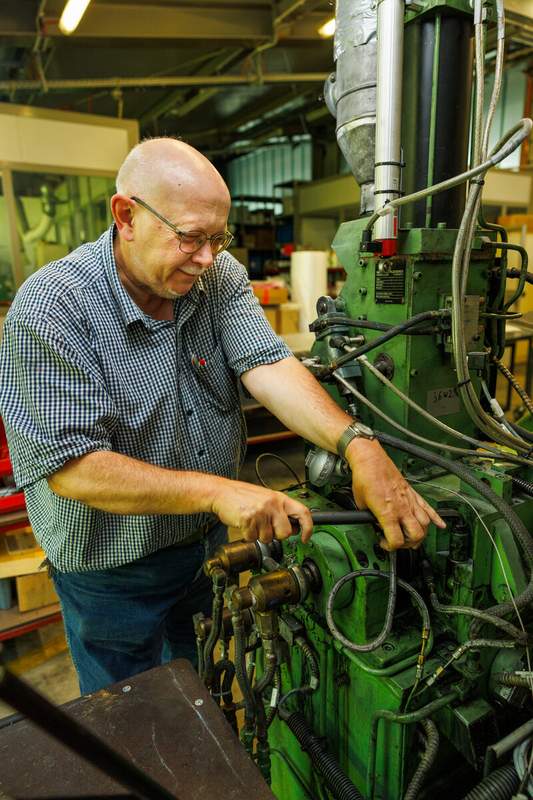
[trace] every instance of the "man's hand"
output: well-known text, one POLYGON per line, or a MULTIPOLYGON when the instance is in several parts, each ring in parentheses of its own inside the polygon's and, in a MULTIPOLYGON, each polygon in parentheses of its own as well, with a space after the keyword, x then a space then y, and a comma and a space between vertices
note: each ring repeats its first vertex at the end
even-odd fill
POLYGON ((359 509, 370 509, 377 518, 383 530, 385 538, 379 542, 384 549, 390 551, 402 548, 418 549, 427 533, 427 529, 431 521, 441 528, 447 527, 445 523, 436 512, 407 482, 378 442, 360 439, 356 439, 351 442, 346 451, 346 458, 352 470, 354 498, 359 509))
POLYGON ((294 519, 300 527, 302 542, 307 542, 311 536, 313 525, 310 512, 303 504, 279 492, 240 481, 224 480, 218 482, 212 503, 211 509, 227 527, 237 527, 248 541, 258 540, 268 544, 274 539, 286 540, 293 532, 289 517, 294 519))

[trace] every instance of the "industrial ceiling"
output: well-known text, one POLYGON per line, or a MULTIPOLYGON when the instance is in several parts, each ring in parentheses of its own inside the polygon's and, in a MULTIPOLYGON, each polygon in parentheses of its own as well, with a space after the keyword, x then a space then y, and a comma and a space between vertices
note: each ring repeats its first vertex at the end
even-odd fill
MULTIPOLYGON (((331 0, 201 0, 185 2, 150 0, 135 3, 128 0, 93 0, 75 33, 63 36, 57 25, 65 0, 2 0, 0 7, 0 101, 140 119, 142 135, 177 135, 215 156, 234 155, 276 137, 312 133, 315 138, 333 137, 333 123, 322 101, 323 81, 333 67, 332 39, 321 39, 316 30, 335 12, 331 0)), ((528 60, 533 52, 533 0, 507 0, 506 7, 511 42, 508 56, 528 60)))

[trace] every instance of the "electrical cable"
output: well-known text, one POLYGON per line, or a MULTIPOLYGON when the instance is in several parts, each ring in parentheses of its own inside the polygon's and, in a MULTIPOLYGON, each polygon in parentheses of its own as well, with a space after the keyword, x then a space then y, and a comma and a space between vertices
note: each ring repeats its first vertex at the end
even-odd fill
POLYGON ((261 461, 268 457, 272 458, 283 464, 283 465, 291 474, 295 479, 296 485, 298 486, 302 484, 296 472, 288 462, 276 453, 267 452, 259 455, 255 461, 255 473, 260 483, 266 488, 270 488, 261 475, 259 468, 261 461))

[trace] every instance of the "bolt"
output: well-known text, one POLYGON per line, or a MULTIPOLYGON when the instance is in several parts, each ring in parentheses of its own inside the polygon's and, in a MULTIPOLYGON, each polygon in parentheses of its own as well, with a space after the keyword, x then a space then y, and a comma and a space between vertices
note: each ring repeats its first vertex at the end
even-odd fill
POLYGON ((366 261, 364 259, 360 259, 359 262, 359 266, 362 267, 366 267, 366 261))
POLYGON ((385 642, 382 646, 383 648, 386 652, 390 652, 394 650, 395 648, 394 644, 393 644, 389 642, 385 642))
POLYGON ((414 368, 410 370, 410 376, 412 377, 416 377, 418 374, 418 370, 415 368, 414 368))
POLYGON ((126 685, 122 687, 122 692, 125 693, 126 693, 130 692, 132 688, 131 685, 126 685))
POLYGON ((422 272, 418 271, 413 274, 413 277, 416 282, 422 278, 422 272))
POLYGON ((202 699, 197 699, 195 700, 194 701, 194 705, 198 707, 202 706, 204 702, 202 699))
POLYGON ((360 287, 359 290, 360 295, 364 296, 365 295, 367 294, 367 288, 363 287, 360 287))

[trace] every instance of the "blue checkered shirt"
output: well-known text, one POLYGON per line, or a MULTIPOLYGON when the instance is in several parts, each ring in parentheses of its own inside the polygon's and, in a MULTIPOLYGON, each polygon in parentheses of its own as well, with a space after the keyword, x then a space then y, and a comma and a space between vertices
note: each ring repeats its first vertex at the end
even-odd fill
POLYGON ((238 394, 238 377, 252 368, 284 359, 291 353, 271 329, 251 289, 244 268, 225 251, 184 297, 176 301, 174 321, 158 321, 145 314, 128 295, 118 277, 113 250, 113 227, 93 243, 85 244, 60 261, 52 262, 32 275, 19 291, 6 318, 0 352, 0 413, 4 419, 16 483, 24 489, 30 522, 53 567, 64 572, 103 569, 127 563, 160 549, 183 541, 209 520, 209 515, 121 515, 104 512, 51 492, 46 479, 70 460, 98 450, 114 451, 166 468, 201 471, 235 479, 244 455, 246 435, 238 394))

